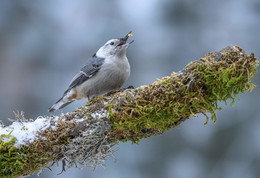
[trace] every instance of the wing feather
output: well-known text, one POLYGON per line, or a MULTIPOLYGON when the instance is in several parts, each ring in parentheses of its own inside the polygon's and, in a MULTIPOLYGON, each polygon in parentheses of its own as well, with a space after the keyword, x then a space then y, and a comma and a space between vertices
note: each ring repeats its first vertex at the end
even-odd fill
POLYGON ((83 83, 87 80, 94 76, 99 70, 104 62, 105 59, 104 58, 100 58, 95 55, 92 56, 92 57, 87 60, 85 66, 82 68, 81 68, 79 73, 75 75, 70 83, 68 89, 64 92, 66 93, 73 88, 74 88, 79 85, 83 83))

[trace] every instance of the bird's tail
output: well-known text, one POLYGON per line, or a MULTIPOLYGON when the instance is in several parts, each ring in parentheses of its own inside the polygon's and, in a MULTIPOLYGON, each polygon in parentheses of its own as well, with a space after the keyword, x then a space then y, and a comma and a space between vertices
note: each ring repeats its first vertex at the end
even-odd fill
POLYGON ((57 101, 54 105, 50 107, 48 111, 51 112, 53 112, 59 109, 61 109, 69 104, 73 102, 74 101, 68 101, 67 99, 67 101, 63 99, 63 97, 57 101))

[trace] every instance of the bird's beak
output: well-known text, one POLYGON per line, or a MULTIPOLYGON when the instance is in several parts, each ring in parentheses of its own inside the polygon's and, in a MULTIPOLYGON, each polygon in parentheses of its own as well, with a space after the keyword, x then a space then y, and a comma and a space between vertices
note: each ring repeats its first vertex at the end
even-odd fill
MULTIPOLYGON (((133 36, 131 30, 124 38, 120 38, 120 44, 119 42, 118 46, 122 46, 122 45, 126 44, 127 41, 130 36, 133 36)), ((131 41, 131 42, 127 44, 130 44, 135 41, 131 41)))

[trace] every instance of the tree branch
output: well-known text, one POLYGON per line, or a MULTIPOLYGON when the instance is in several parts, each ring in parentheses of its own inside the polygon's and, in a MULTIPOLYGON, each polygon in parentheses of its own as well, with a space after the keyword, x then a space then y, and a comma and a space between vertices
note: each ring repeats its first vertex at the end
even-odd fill
POLYGON ((50 162, 57 162, 62 160, 64 170, 69 167, 77 165, 94 167, 105 164, 105 160, 109 157, 114 157, 112 148, 120 141, 124 142, 129 141, 136 143, 142 139, 161 134, 165 131, 180 124, 186 120, 191 116, 201 113, 206 116, 206 124, 209 119, 206 113, 211 113, 211 118, 215 123, 216 119, 215 111, 221 109, 218 105, 218 101, 226 101, 231 99, 233 104, 238 93, 243 93, 253 90, 254 86, 251 82, 257 71, 258 62, 253 53, 247 55, 240 47, 231 45, 220 51, 207 54, 198 60, 187 65, 182 71, 163 78, 147 86, 141 86, 136 89, 122 89, 96 98, 88 102, 86 106, 79 108, 74 111, 59 116, 43 117, 39 117, 34 121, 27 121, 22 114, 16 116, 17 120, 10 126, 1 126, 0 137, 0 176, 15 177, 29 175, 40 169, 48 167, 50 162))

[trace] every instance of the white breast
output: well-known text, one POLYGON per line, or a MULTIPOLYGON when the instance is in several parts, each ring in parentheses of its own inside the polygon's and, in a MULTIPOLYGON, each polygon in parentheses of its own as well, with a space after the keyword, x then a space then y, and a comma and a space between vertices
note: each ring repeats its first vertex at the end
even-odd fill
POLYGON ((119 58, 116 55, 115 57, 108 59, 110 60, 105 60, 100 72, 103 77, 106 80, 103 82, 106 82, 116 86, 121 87, 126 80, 127 80, 130 75, 130 66, 127 57, 119 58), (107 76, 104 76, 105 75, 107 76))

